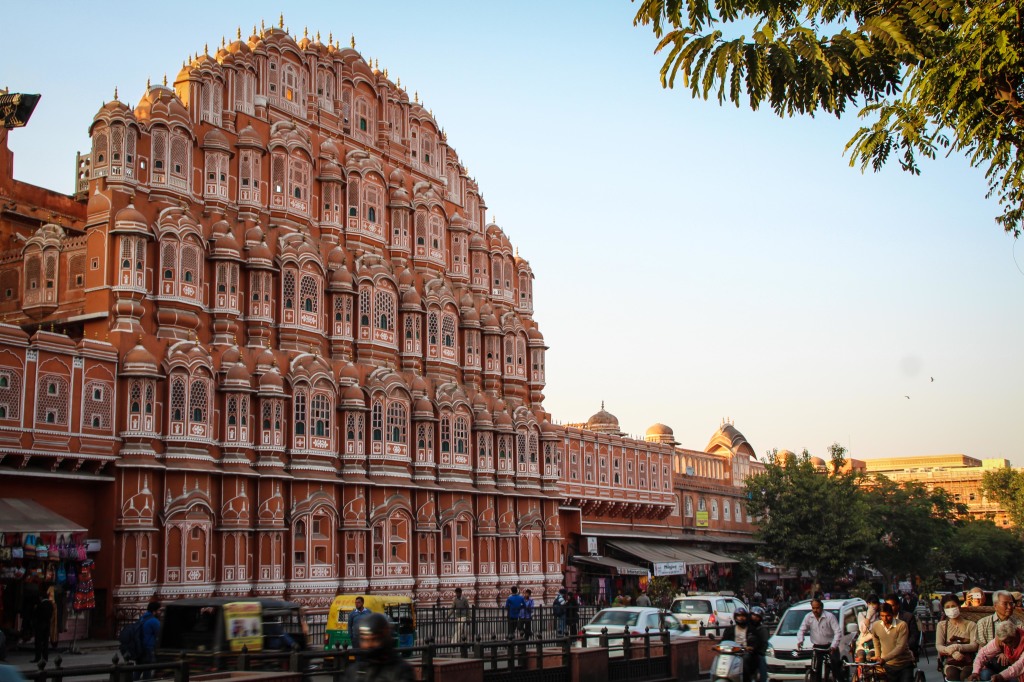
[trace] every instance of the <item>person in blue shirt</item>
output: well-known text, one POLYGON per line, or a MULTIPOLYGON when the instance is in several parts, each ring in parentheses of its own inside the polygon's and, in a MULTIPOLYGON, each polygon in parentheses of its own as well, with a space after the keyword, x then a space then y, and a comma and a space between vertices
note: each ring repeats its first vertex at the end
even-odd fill
POLYGON ((524 593, 524 601, 520 621, 523 637, 526 639, 531 639, 533 635, 532 624, 532 618, 535 605, 532 595, 531 589, 526 589, 524 593))
MULTIPOLYGON (((146 612, 139 617, 142 622, 142 642, 143 654, 139 664, 156 663, 156 651, 161 625, 158 615, 162 605, 157 601, 151 601, 147 606, 146 612)), ((134 673, 133 679, 151 679, 155 676, 153 669, 134 673)))
POLYGON ((518 586, 513 586, 510 594, 505 603, 505 609, 507 613, 508 623, 508 639, 514 639, 519 629, 520 622, 525 601, 522 595, 519 594, 518 586))
POLYGON ((369 609, 364 607, 364 599, 361 597, 356 597, 354 601, 354 610, 349 613, 347 620, 348 630, 353 648, 359 648, 359 636, 358 623, 360 619, 373 612, 369 609))

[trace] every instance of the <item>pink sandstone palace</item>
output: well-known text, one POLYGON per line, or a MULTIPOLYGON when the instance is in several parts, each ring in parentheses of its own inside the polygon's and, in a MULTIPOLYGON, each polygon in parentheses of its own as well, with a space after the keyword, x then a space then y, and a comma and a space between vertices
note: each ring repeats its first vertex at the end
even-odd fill
MULTIPOLYGON (((750 544, 753 524, 743 508, 742 480, 757 464, 752 447, 726 422, 703 451, 679 448, 669 427, 654 425, 644 440, 626 437, 604 407, 586 423, 559 427, 543 408, 546 344, 533 316, 534 274, 498 226, 487 221, 484 197, 427 109, 354 50, 270 28, 194 59, 169 85, 149 85, 134 109, 115 98, 101 107, 89 127, 92 150, 81 158, 77 194, 66 196, 13 180, 13 154, 0 143, 0 386, 0 499, 29 499, 94 539, 96 593, 105 612, 158 599, 211 595, 281 595, 322 609, 337 592, 401 592, 423 602, 448 601, 457 586, 478 603, 492 605, 517 584, 548 602, 562 584, 578 584, 591 569, 613 575, 628 562, 604 559, 607 540, 670 546, 738 549, 750 544)), ((685 585, 723 570, 728 559, 707 550, 677 577, 685 585)))

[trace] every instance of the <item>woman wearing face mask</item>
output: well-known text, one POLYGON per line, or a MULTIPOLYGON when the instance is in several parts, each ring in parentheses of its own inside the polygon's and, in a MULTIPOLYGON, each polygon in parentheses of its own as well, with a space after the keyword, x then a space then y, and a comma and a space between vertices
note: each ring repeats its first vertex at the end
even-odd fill
POLYGON ((971 665, 978 648, 976 637, 976 624, 962 617, 958 601, 955 595, 949 594, 942 599, 943 618, 936 627, 936 646, 945 679, 952 681, 965 680, 971 671, 971 665))

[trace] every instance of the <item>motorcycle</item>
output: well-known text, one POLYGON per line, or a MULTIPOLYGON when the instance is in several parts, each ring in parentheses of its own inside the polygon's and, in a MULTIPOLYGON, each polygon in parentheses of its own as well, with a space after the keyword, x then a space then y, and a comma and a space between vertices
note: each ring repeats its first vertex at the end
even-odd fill
POLYGON ((712 648, 717 653, 712 662, 710 671, 711 675, 711 682, 743 682, 744 656, 748 651, 746 647, 740 646, 735 641, 724 640, 712 648))

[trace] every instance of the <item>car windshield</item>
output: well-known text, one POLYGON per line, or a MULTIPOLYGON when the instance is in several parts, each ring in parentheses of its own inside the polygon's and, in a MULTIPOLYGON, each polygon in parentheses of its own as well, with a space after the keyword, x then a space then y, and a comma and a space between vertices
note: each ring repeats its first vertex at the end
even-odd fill
POLYGON ((707 600, 691 599, 683 599, 675 602, 671 608, 672 613, 677 614, 708 614, 712 613, 711 602, 707 600))
MULTIPOLYGON (((789 609, 784 615, 775 634, 782 636, 793 636, 797 635, 800 626, 806 616, 811 613, 809 608, 801 609, 789 609)), ((838 619, 840 614, 838 610, 829 609, 828 611, 838 619)))
POLYGON ((597 614, 589 625, 597 625, 616 626, 623 627, 636 625, 640 613, 632 611, 619 611, 603 610, 597 614))

